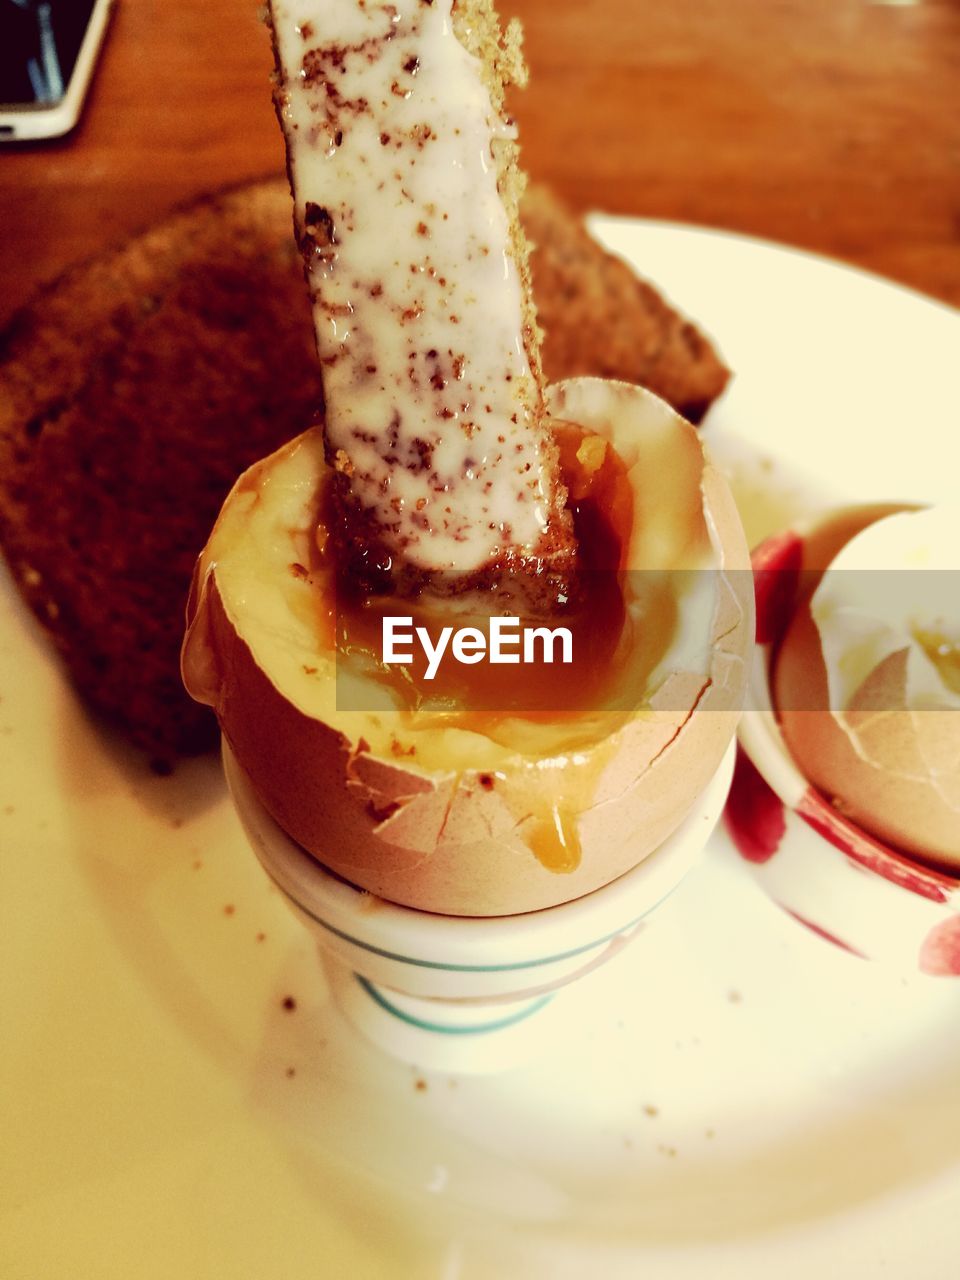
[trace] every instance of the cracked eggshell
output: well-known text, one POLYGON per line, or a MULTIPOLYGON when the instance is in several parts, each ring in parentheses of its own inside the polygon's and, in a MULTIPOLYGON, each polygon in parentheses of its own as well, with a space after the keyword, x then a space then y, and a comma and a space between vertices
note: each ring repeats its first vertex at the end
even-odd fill
POLYGON ((323 604, 332 605, 332 580, 315 568, 307 579, 291 567, 309 563, 325 469, 321 433, 311 430, 250 470, 233 489, 197 567, 188 612, 183 671, 189 692, 215 708, 223 731, 263 805, 288 833, 335 873, 378 896, 412 907, 446 914, 484 916, 526 912, 568 901, 600 887, 633 867, 672 834, 715 771, 734 733, 742 704, 753 629, 753 594, 748 551, 730 490, 704 457, 697 433, 657 397, 623 384, 577 379, 553 390, 550 411, 607 435, 627 464, 637 497, 637 535, 630 544, 629 563, 710 570, 701 577, 714 588, 707 613, 700 602, 701 631, 662 672, 650 705, 629 713, 599 712, 578 725, 574 740, 518 718, 494 738, 464 728, 424 729, 407 712, 338 710, 333 649, 318 641, 323 604), (575 821, 582 851, 576 869, 555 872, 540 862, 530 846, 530 824, 555 801, 575 821))
MULTIPOLYGON (((776 654, 773 676, 773 695, 783 737, 800 770, 844 814, 870 834, 920 860, 960 868, 960 715, 955 708, 915 710, 909 692, 909 649, 900 648, 884 656, 857 686, 844 708, 833 708, 820 632, 811 609, 812 591, 808 591, 799 603, 776 654)), ((821 541, 831 561, 848 541, 866 526, 853 513, 845 520, 842 537, 837 537, 838 523, 827 523, 821 541)), ((906 510, 902 508, 875 509, 871 521, 906 510)))

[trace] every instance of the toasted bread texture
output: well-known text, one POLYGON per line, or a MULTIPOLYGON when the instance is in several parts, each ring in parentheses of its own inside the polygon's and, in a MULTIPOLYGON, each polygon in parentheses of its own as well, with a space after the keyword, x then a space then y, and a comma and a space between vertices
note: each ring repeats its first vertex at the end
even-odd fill
MULTIPOLYGON (((17 317, 0 341, 0 542, 18 585, 59 649, 75 685, 96 711, 162 765, 213 746, 218 735, 212 715, 186 697, 178 668, 185 602, 194 561, 234 479, 242 470, 303 430, 323 407, 309 308, 293 237, 287 184, 279 178, 207 197, 109 253, 75 268, 43 290, 17 317)), ((551 381, 577 373, 602 373, 646 384, 679 407, 703 405, 727 376, 708 343, 624 265, 605 254, 561 207, 532 189, 524 198, 522 218, 535 247, 532 263, 537 304, 546 332, 543 359, 551 381), (697 337, 687 343, 667 336, 686 328, 697 337), (719 372, 708 385, 701 366, 710 361, 719 372)))
POLYGON ((729 372, 708 338, 691 321, 673 308, 650 283, 640 278, 626 262, 602 249, 587 231, 581 219, 572 215, 545 187, 530 186, 522 206, 524 227, 533 247, 531 269, 540 325, 544 331, 543 364, 548 383, 576 376, 601 376, 642 385, 658 394, 691 422, 698 423, 729 381, 729 372))

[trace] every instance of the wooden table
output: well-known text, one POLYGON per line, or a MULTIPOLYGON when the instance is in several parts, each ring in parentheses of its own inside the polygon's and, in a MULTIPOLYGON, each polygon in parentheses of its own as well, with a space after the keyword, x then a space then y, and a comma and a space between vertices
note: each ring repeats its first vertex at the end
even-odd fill
MULTIPOLYGON (((525 21, 532 85, 516 102, 527 168, 577 205, 728 228, 833 254, 960 305, 960 6, 952 0, 866 2, 850 0, 500 0, 502 14, 516 13, 525 21)), ((0 323, 43 281, 199 192, 282 169, 282 150, 266 83, 272 60, 255 0, 121 0, 85 117, 70 140, 4 149, 0 157, 0 323)))

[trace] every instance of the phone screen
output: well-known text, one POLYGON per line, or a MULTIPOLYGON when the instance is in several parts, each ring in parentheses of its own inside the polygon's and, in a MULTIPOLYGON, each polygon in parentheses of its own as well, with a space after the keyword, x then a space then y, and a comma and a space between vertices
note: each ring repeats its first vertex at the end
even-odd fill
POLYGON ((0 103, 12 106, 43 108, 57 105, 64 97, 72 75, 95 0, 0 0, 0 103))

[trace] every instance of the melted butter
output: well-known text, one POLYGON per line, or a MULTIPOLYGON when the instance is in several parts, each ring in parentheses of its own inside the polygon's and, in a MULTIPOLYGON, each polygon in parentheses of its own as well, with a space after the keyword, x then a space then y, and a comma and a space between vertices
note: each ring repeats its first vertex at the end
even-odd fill
POLYGON ((531 372, 524 340, 521 284, 511 250, 510 227, 497 187, 496 146, 511 133, 494 111, 477 62, 454 34, 451 1, 272 0, 273 23, 281 70, 277 98, 288 144, 298 231, 306 256, 324 381, 327 442, 340 454, 356 498, 374 513, 387 543, 421 568, 475 570, 504 547, 533 549, 548 526, 551 476, 544 466, 539 391, 531 372))

